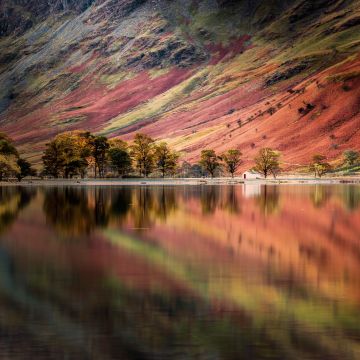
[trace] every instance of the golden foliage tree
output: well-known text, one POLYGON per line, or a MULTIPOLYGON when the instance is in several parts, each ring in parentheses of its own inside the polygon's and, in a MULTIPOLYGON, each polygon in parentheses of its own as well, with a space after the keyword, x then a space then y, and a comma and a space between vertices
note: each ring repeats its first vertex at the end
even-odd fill
POLYGON ((135 136, 133 144, 131 145, 131 149, 130 153, 135 165, 139 172, 141 176, 147 177, 153 172, 155 165, 155 143, 153 139, 147 135, 138 132, 135 136))
POLYGON ((242 162, 241 158, 242 154, 239 150, 235 149, 231 149, 221 155, 221 158, 225 164, 226 170, 231 174, 232 178, 233 178, 236 171, 241 164, 242 162))
POLYGON ((179 154, 171 150, 167 143, 163 142, 155 146, 155 153, 154 153, 156 165, 158 170, 160 171, 163 178, 167 175, 169 175, 174 174, 178 165, 179 154))
POLYGON ((261 174, 266 178, 271 174, 276 177, 281 170, 279 161, 280 157, 280 153, 270 148, 262 148, 259 152, 255 159, 255 166, 253 170, 261 174))

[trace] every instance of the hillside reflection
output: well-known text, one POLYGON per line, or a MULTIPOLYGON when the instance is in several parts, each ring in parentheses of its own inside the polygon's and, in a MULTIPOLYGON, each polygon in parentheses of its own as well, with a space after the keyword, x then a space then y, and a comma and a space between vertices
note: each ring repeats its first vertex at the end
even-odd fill
POLYGON ((354 359, 360 355, 360 186, 260 186, 254 184, 245 186, 153 187, 96 187, 0 188, 0 356, 5 358, 76 359, 354 359))

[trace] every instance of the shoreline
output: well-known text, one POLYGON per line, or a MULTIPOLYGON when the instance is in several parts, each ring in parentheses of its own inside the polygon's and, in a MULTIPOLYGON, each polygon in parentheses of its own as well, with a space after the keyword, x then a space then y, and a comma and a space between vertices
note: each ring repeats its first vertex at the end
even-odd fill
POLYGON ((160 178, 138 179, 85 179, 81 180, 77 179, 66 179, 42 180, 38 179, 30 180, 25 179, 20 182, 0 182, 0 187, 13 186, 83 186, 87 187, 100 186, 189 186, 212 185, 242 185, 246 184, 269 185, 277 185, 281 184, 294 185, 306 185, 321 184, 325 185, 329 184, 356 184, 360 185, 360 177, 323 178, 318 179, 307 177, 297 177, 280 177, 276 179, 247 179, 247 180, 240 178, 216 178, 212 179, 208 178, 194 178, 164 179, 160 178))

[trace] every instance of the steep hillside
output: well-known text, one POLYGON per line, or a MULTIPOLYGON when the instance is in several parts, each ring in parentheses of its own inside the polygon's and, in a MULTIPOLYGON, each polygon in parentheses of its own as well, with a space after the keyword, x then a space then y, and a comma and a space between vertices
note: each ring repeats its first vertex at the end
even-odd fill
POLYGON ((157 138, 165 139, 183 154, 183 159, 196 160, 202 148, 211 147, 221 151, 231 147, 241 149, 246 159, 244 167, 249 166, 251 160, 260 147, 270 146, 282 151, 285 166, 296 168, 307 162, 314 153, 323 153, 335 161, 346 148, 360 148, 360 0, 258 0, 254 1, 208 0, 50 0, 1 0, 0 8, 0 129, 15 138, 21 149, 34 162, 39 161, 41 151, 48 138, 64 130, 85 129, 130 140, 136 131, 143 131, 157 138))

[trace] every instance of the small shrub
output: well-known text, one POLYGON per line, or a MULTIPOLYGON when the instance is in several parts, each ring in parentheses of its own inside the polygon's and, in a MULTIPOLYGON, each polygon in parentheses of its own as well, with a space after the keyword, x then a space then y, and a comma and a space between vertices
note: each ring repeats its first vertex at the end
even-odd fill
POLYGON ((310 112, 316 107, 314 104, 309 103, 305 103, 306 107, 302 107, 298 109, 299 114, 301 114, 303 116, 307 115, 310 112))
POLYGON ((267 111, 271 116, 276 113, 276 108, 272 107, 267 110, 267 111))

